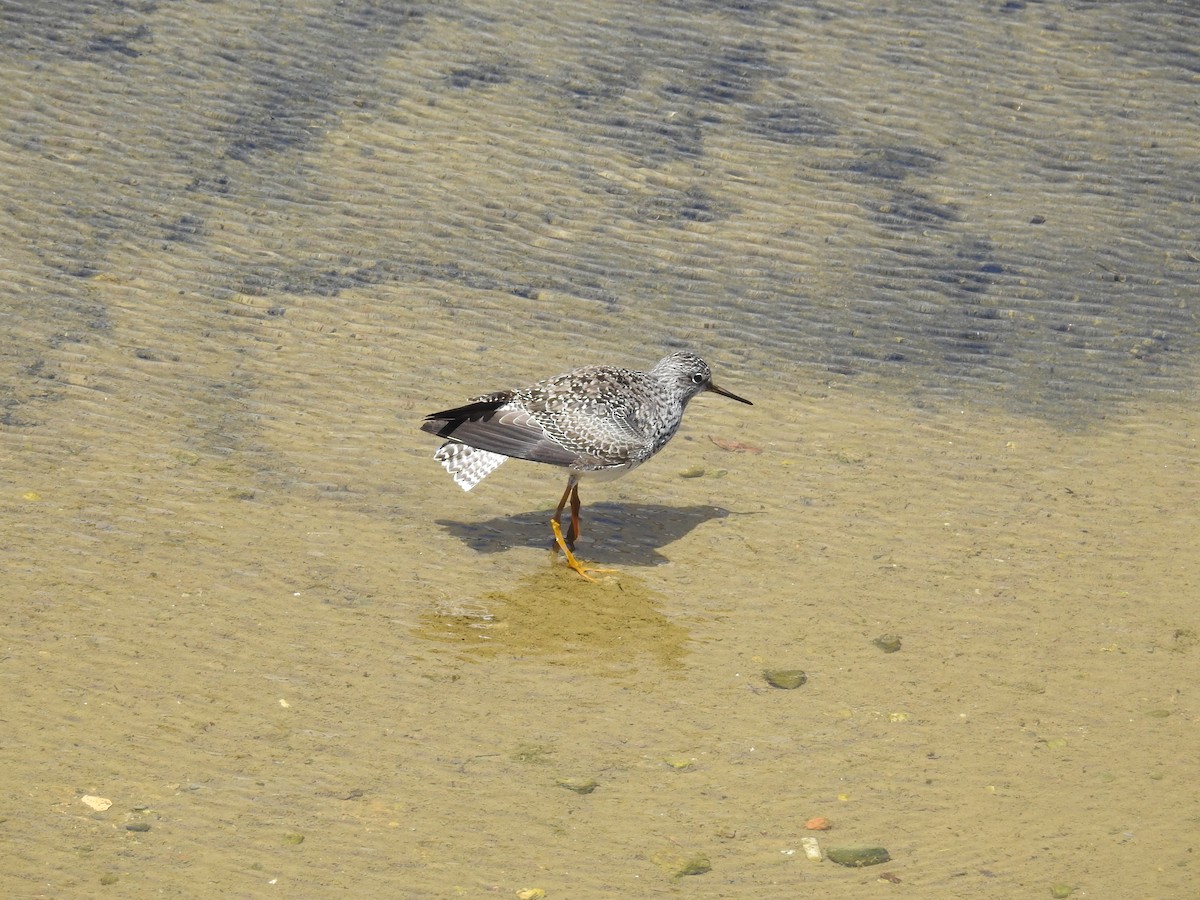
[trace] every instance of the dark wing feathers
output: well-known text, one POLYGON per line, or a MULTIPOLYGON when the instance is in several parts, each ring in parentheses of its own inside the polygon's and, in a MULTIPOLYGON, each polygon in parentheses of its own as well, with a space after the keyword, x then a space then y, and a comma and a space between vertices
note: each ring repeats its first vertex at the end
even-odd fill
POLYGON ((569 466, 579 461, 579 457, 548 438, 542 428, 536 424, 528 412, 520 409, 503 409, 509 398, 507 395, 494 395, 496 399, 480 400, 462 407, 431 414, 421 426, 422 430, 479 449, 512 457, 562 466, 569 466))
POLYGON ((480 420, 493 415, 507 401, 508 397, 499 397, 494 399, 482 399, 460 407, 433 413, 426 416, 420 429, 441 437, 449 437, 464 422, 480 420))

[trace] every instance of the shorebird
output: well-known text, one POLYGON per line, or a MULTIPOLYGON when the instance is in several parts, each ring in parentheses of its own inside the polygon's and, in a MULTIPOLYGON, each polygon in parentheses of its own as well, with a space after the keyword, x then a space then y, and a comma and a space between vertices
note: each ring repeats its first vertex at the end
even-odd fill
POLYGON ((447 439, 433 454, 463 490, 469 491, 508 458, 518 458, 567 468, 568 483, 551 519, 556 548, 564 553, 568 566, 589 581, 589 571, 602 571, 582 565, 572 551, 580 533, 579 481, 583 476, 614 478, 638 466, 661 450, 679 429, 687 403, 700 392, 711 391, 748 405, 752 402, 714 384, 708 364, 691 352, 676 352, 660 360, 651 370, 643 372, 606 365, 585 366, 520 389, 500 391, 475 398, 467 405, 427 415, 421 429, 447 439), (562 512, 569 501, 572 518, 565 536, 561 528, 562 512))

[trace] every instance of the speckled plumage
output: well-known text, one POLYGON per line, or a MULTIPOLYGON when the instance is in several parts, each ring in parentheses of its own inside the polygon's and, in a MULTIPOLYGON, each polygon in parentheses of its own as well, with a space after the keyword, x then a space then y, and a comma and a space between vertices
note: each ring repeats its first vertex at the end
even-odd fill
POLYGON ((694 353, 676 352, 664 358, 648 372, 603 365, 582 367, 518 390, 504 391, 478 397, 468 405, 427 415, 421 429, 448 439, 434 454, 463 490, 469 490, 507 459, 513 457, 564 467, 570 471, 567 489, 552 521, 559 539, 558 520, 569 495, 572 503, 572 524, 565 543, 559 542, 573 568, 584 574, 567 549, 578 535, 578 479, 586 473, 620 474, 641 464, 660 450, 678 430, 687 404, 698 393, 710 390, 748 404, 746 400, 714 385, 708 365, 694 353))

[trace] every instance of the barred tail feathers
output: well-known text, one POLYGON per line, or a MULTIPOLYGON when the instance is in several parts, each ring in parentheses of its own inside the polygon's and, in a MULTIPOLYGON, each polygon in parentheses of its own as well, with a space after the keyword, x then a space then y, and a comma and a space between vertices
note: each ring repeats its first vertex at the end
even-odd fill
POLYGON ((457 484, 465 491, 469 491, 506 460, 507 456, 472 447, 458 442, 449 441, 435 451, 434 456, 452 476, 457 484))

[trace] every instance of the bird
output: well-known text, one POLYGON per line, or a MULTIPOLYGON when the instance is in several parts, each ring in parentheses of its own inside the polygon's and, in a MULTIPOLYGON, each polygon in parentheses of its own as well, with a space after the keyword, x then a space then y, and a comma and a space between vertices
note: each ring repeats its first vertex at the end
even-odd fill
POLYGON ((503 390, 475 397, 467 405, 428 414, 420 429, 447 440, 433 454, 464 491, 469 491, 510 457, 566 468, 568 483, 550 521, 557 551, 563 552, 568 566, 587 581, 594 581, 589 572, 604 570, 584 566, 572 552, 580 535, 579 481, 584 477, 611 479, 632 470, 659 452, 679 429, 688 402, 701 392, 713 392, 751 406, 752 402, 714 384, 709 364, 692 352, 680 351, 666 356, 647 372, 606 365, 584 366, 519 389, 503 390), (562 512, 569 502, 572 517, 565 536, 561 527, 562 512))

